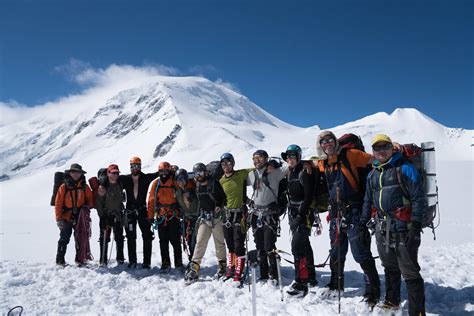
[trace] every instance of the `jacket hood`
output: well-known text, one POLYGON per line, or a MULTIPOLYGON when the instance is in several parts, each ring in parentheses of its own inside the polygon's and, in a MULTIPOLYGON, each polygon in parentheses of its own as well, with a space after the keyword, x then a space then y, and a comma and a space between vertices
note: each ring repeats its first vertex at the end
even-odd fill
POLYGON ((327 130, 320 132, 320 133, 317 138, 316 144, 316 148, 319 159, 323 160, 327 160, 329 156, 325 153, 320 144, 320 140, 325 137, 330 136, 334 138, 336 140, 335 145, 335 154, 339 154, 341 150, 341 148, 337 139, 337 138, 333 132, 328 130, 327 130))

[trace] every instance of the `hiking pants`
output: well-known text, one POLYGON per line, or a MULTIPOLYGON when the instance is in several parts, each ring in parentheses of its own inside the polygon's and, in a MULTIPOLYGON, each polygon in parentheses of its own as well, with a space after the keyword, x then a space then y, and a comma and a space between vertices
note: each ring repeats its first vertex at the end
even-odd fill
MULTIPOLYGON (((311 229, 314 218, 311 214, 306 220, 307 222, 303 223, 290 233, 292 233, 291 247, 291 251, 294 257, 295 261, 303 262, 302 258, 304 258, 306 264, 301 264, 294 269, 300 272, 295 274, 295 280, 299 279, 300 282, 302 278, 297 276, 300 274, 304 274, 307 272, 308 276, 308 280, 315 280, 316 278, 314 264, 314 256, 309 237, 311 233, 311 229)), ((296 215, 299 209, 290 207, 288 210, 290 226, 296 215)))
POLYGON ((276 257, 274 251, 276 248, 277 233, 279 221, 279 216, 277 212, 272 214, 263 216, 263 220, 259 220, 255 213, 251 217, 251 222, 254 239, 258 255, 258 260, 260 268, 260 279, 267 279, 269 275, 274 279, 278 278, 276 263, 276 257))
POLYGON ((142 236, 143 242, 143 263, 146 265, 150 265, 151 260, 151 256, 153 235, 151 229, 151 225, 149 220, 148 220, 146 207, 135 210, 125 210, 125 212, 128 212, 126 217, 127 221, 125 224, 125 229, 127 240, 128 255, 129 263, 137 263, 136 243, 137 235, 137 221, 140 228, 142 236))
POLYGON ((235 253, 239 257, 245 256, 245 246, 246 232, 244 212, 243 211, 237 212, 233 212, 226 210, 226 219, 224 223, 224 234, 227 247, 229 253, 235 253), (227 214, 230 214, 229 219, 227 215, 227 214))
POLYGON ((389 301, 397 305, 400 303, 400 294, 401 276, 403 276, 406 284, 408 295, 409 315, 425 315, 425 310, 424 281, 420 273, 420 267, 417 258, 418 249, 414 249, 411 254, 405 245, 405 239, 408 232, 390 232, 390 245, 388 253, 386 251, 385 236, 378 228, 375 233, 378 252, 385 272, 385 279, 386 293, 385 300, 389 301))
POLYGON ((100 227, 100 238, 99 236, 100 247, 102 247, 104 243, 104 231, 105 233, 105 241, 107 245, 110 241, 110 236, 112 229, 113 231, 114 239, 116 243, 116 261, 124 261, 124 254, 123 250, 124 246, 124 240, 122 223, 120 218, 113 214, 108 214, 105 216, 100 217, 99 225, 100 227))
POLYGON ((60 231, 60 237, 58 241, 58 247, 57 251, 56 260, 57 263, 64 262, 64 259, 69 241, 73 231, 73 222, 71 221, 66 221, 66 223, 65 227, 61 230, 60 231))
POLYGON ((206 251, 209 240, 212 235, 214 241, 216 253, 217 258, 218 262, 226 262, 226 251, 222 221, 222 220, 216 218, 213 222, 201 220, 198 226, 196 247, 195 247, 193 256, 192 260, 200 265, 203 257, 206 251))
POLYGON ((170 219, 162 222, 158 227, 158 231, 160 247, 162 261, 162 265, 169 266, 171 265, 169 249, 170 242, 173 248, 174 258, 174 263, 176 268, 182 266, 182 251, 180 239, 180 220, 175 217, 170 219))

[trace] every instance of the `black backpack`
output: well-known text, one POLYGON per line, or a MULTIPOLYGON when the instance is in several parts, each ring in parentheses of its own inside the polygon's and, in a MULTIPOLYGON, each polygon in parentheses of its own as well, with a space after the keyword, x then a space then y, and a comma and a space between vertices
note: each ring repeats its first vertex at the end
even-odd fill
POLYGON ((220 161, 210 161, 206 166, 208 173, 210 179, 214 179, 218 181, 224 174, 220 161))
MULTIPOLYGON (((54 177, 53 191, 50 203, 51 206, 55 206, 55 204, 56 196, 60 186, 64 183, 66 183, 66 191, 70 191, 67 189, 70 187, 74 187, 75 185, 74 181, 71 177, 69 173, 69 170, 67 170, 63 172, 55 172, 54 177)), ((86 180, 84 175, 83 173, 81 177, 82 183, 82 188, 85 193, 86 187, 86 180)))

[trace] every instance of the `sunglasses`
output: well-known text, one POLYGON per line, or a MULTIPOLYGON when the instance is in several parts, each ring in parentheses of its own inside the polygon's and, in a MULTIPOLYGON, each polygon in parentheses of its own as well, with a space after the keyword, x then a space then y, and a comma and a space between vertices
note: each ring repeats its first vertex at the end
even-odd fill
POLYGON ((169 175, 171 172, 171 170, 165 169, 163 170, 159 170, 159 174, 162 175, 169 175))
POLYGON ((291 154, 287 154, 287 159, 298 159, 298 155, 293 153, 289 153, 291 154))
POLYGON ((135 170, 140 169, 141 169, 141 164, 132 164, 131 163, 130 168, 135 170))
POLYGON ((119 175, 119 172, 109 172, 110 175, 115 175, 113 176, 118 175, 119 175))
POLYGON ((328 139, 322 139, 320 140, 320 144, 323 145, 330 143, 335 143, 335 139, 334 138, 330 138, 328 139))
POLYGON ((394 146, 390 143, 387 143, 379 145, 376 144, 372 146, 372 148, 374 152, 387 151, 389 150, 394 146))
POLYGON ((205 171, 198 171, 200 172, 196 172, 194 177, 197 178, 202 177, 200 178, 204 178, 206 173, 205 171))

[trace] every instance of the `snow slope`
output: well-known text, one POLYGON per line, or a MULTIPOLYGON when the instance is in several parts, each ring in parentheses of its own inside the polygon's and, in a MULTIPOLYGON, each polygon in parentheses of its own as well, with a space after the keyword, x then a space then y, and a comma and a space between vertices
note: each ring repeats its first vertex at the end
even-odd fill
MULTIPOLYGON (((284 123, 236 92, 202 78, 149 77, 148 78, 125 88, 91 92, 87 95, 70 97, 32 109, 25 109, 25 119, 0 126, 0 174, 3 180, 0 184, 0 309, 5 311, 17 304, 23 305, 28 313, 119 314, 250 314, 251 305, 248 290, 236 289, 218 282, 204 281, 185 288, 177 272, 167 276, 158 275, 155 271, 128 271, 113 264, 109 270, 97 269, 95 260, 91 269, 66 268, 60 270, 53 265, 58 234, 49 202, 54 171, 67 169, 72 162, 80 162, 91 177, 100 167, 117 162, 125 173, 130 156, 139 155, 144 162, 144 172, 153 172, 160 161, 166 160, 189 169, 195 162, 215 160, 224 152, 230 151, 236 156, 237 168, 251 166, 251 152, 263 147, 272 155, 277 155, 292 143, 301 144, 307 157, 315 154, 315 140, 320 127, 301 128, 284 123)), ((474 310, 474 283, 472 277, 474 251, 473 210, 473 178, 472 131, 445 127, 414 109, 397 109, 392 114, 379 113, 333 128, 337 135, 352 131, 362 136, 367 145, 375 133, 384 132, 400 143, 436 141, 439 194, 442 221, 434 242, 430 232, 425 232, 421 249, 421 264, 426 286, 428 313, 468 313, 474 310)), ((284 304, 279 301, 279 291, 266 285, 258 285, 258 314, 333 314, 337 312, 336 302, 322 300, 312 293, 302 301, 287 299, 284 304)), ((357 312, 357 303, 361 298, 361 271, 349 254, 347 263, 348 289, 343 298, 343 313, 349 315, 357 312)), ((324 226, 323 235, 311 238, 317 263, 325 260, 329 246, 327 226, 324 226)), ((211 241, 203 265, 203 277, 214 274, 216 261, 211 241)), ((98 217, 92 212, 93 234, 91 241, 92 253, 98 256, 98 217)), ((286 218, 282 226, 282 235, 277 244, 280 249, 291 250, 286 218)), ((152 266, 160 266, 159 242, 155 239, 152 266)), ((294 271, 285 263, 284 284, 289 285, 294 271)), ((317 275, 322 284, 327 281, 328 269, 320 269, 317 275)), ((69 244, 66 260, 73 263, 73 245, 69 244)), ((384 274, 378 262, 379 274, 384 274)), ((251 236, 249 246, 254 248, 251 236)))

